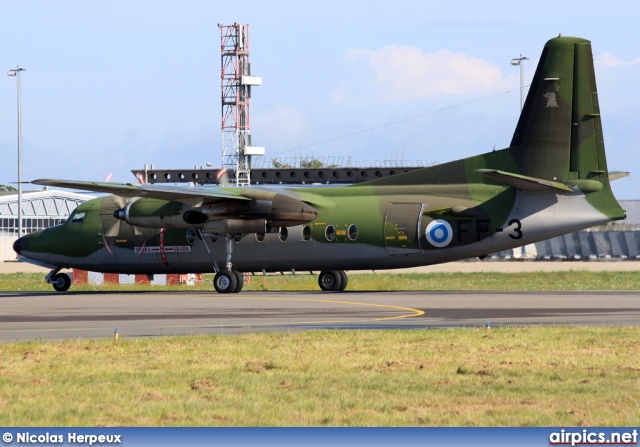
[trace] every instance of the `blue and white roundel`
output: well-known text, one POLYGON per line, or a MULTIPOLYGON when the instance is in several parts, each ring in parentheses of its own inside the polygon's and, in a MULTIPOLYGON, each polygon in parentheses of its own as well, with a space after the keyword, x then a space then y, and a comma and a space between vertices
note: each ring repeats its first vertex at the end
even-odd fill
POLYGON ((437 219, 428 224, 426 231, 426 237, 429 243, 435 247, 441 248, 449 245, 452 239, 453 235, 452 226, 446 221, 441 219, 437 219))

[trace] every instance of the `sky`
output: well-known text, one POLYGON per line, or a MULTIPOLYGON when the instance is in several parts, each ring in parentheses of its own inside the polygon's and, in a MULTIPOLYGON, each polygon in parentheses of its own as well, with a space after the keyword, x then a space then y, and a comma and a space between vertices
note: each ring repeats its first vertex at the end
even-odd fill
MULTIPOLYGON (((357 165, 383 164, 399 158, 409 164, 441 163, 508 146, 520 112, 519 69, 509 62, 522 55, 530 59, 524 63, 526 84, 530 82, 545 41, 560 34, 592 40, 609 170, 630 170, 633 176, 612 183, 618 199, 640 199, 640 87, 640 27, 640 3, 635 0, 590 1, 404 1, 228 1, 182 0, 124 1, 34 0, 27 2, 0 2, 0 19, 4 37, 0 41, 0 68, 7 70, 22 66, 23 181, 46 177, 79 180, 103 180, 111 171, 114 181, 135 182, 130 170, 153 164, 158 168, 188 168, 221 162, 220 35, 218 24, 250 24, 252 74, 262 77, 262 86, 253 88, 251 103, 252 144, 266 147, 265 168, 272 158, 302 156, 357 165)), ((0 77, 0 185, 17 181, 17 144, 16 77, 0 77)))

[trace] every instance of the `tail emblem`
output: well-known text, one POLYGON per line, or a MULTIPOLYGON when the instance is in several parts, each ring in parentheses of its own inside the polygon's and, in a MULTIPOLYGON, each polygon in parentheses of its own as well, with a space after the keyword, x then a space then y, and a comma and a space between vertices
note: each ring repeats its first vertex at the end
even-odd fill
POLYGON ((545 108, 559 108, 557 101, 556 93, 554 92, 550 92, 545 94, 544 93, 543 98, 547 100, 545 108))

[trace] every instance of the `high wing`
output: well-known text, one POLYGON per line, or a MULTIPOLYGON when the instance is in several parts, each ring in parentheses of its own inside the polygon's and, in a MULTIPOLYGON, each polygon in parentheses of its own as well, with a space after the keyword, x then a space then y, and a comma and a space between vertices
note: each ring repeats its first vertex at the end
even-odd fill
POLYGON ((309 202, 287 193, 251 188, 228 189, 219 187, 208 187, 189 188, 174 186, 140 185, 117 183, 46 179, 39 179, 31 182, 33 184, 85 190, 106 193, 125 198, 143 200, 130 200, 114 211, 113 216, 132 225, 148 228, 186 228, 194 226, 202 227, 208 231, 232 233, 266 232, 269 228, 295 226, 317 218, 318 212, 309 202))
POLYGON ((205 201, 234 200, 247 201, 252 199, 239 194, 240 190, 236 191, 232 191, 221 188, 189 188, 172 186, 152 185, 136 185, 129 183, 121 183, 44 179, 38 179, 31 182, 33 184, 47 186, 52 186, 106 193, 128 198, 139 197, 145 197, 166 200, 172 200, 182 202, 194 206, 205 201))

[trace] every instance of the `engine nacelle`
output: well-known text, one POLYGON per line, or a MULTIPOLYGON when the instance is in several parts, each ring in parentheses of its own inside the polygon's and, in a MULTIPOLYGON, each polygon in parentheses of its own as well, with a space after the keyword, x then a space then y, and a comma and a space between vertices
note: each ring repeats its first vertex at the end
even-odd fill
POLYGON ((189 228, 195 226, 185 221, 183 217, 186 206, 179 202, 154 199, 140 199, 134 202, 128 202, 125 207, 114 211, 113 216, 118 219, 122 220, 133 226, 145 228, 189 228))
POLYGON ((230 233, 234 234, 261 233, 267 232, 267 221, 264 219, 253 219, 249 220, 245 219, 225 219, 208 223, 204 227, 205 231, 211 233, 230 233))
POLYGON ((181 202, 147 198, 143 198, 127 203, 125 207, 114 211, 113 216, 131 225, 146 228, 180 228, 203 227, 209 232, 230 233, 263 233, 268 232, 268 227, 287 227, 299 225, 309 222, 316 218, 319 213, 313 207, 299 200, 280 194, 259 190, 252 193, 257 197, 252 197, 250 201, 242 201, 232 200, 206 204, 198 208, 193 208, 181 202))

